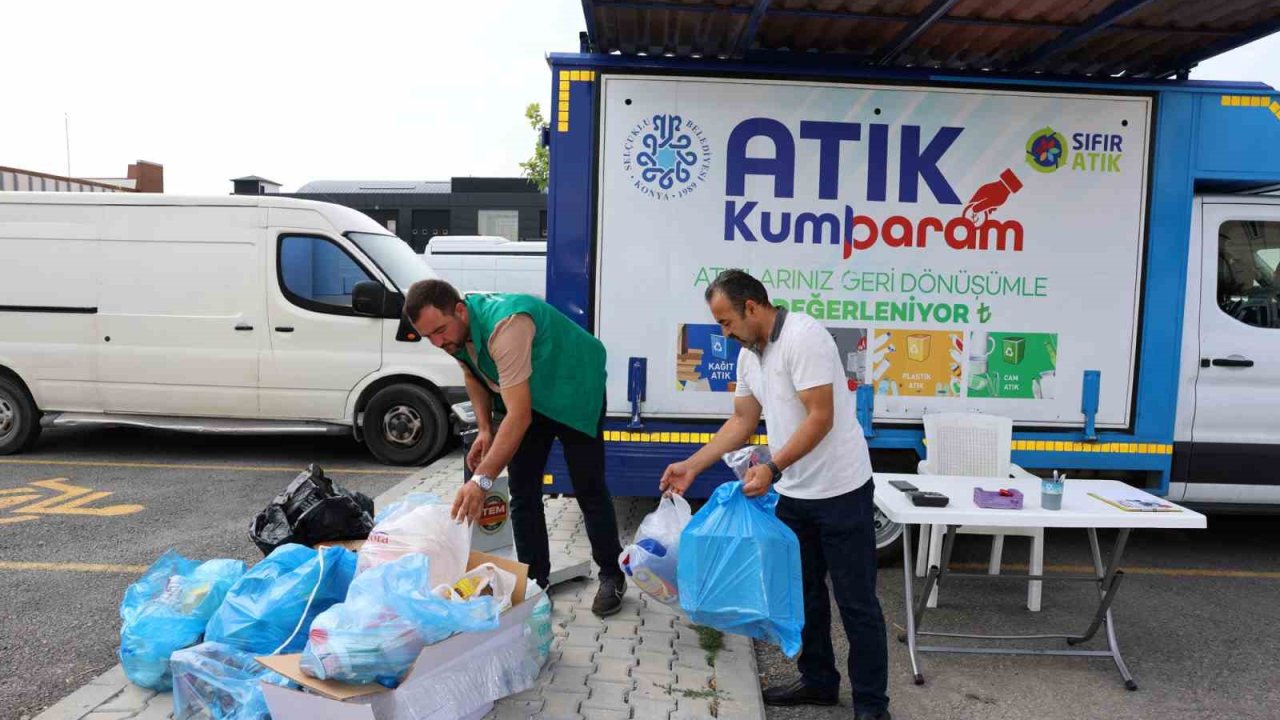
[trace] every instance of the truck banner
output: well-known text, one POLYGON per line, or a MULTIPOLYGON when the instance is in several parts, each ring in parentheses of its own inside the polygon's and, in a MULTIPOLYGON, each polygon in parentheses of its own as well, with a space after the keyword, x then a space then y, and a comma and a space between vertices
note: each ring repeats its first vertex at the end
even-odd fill
POLYGON ((1083 371, 1101 370, 1100 427, 1124 427, 1131 419, 1147 200, 1151 98, 1000 90, 871 86, 792 81, 605 75, 602 80, 598 201, 596 332, 609 350, 610 413, 626 413, 627 358, 649 357, 646 415, 676 418, 718 417, 729 413, 740 344, 714 324, 703 298, 706 287, 725 268, 744 268, 764 282, 773 303, 820 320, 831 332, 851 389, 867 383, 875 389, 878 421, 913 421, 926 412, 972 409, 1011 416, 1020 424, 1079 426, 1083 371))

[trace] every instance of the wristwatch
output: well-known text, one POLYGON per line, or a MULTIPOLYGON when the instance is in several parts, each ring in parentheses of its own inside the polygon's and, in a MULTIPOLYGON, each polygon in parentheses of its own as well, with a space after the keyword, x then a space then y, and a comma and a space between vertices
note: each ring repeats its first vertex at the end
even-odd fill
POLYGON ((487 492, 492 489, 495 479, 486 475, 476 474, 470 480, 474 482, 483 490, 487 492))
POLYGON ((776 483, 781 478, 783 473, 773 461, 769 461, 764 465, 772 472, 771 483, 776 483))

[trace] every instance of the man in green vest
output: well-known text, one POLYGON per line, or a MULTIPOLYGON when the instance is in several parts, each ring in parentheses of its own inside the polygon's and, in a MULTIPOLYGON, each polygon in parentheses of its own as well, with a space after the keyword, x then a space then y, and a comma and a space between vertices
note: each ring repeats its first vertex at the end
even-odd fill
POLYGON ((463 367, 467 392, 475 410, 479 433, 465 461, 474 475, 457 493, 453 507, 454 519, 478 520, 486 492, 505 467, 508 471, 513 529, 518 558, 530 567, 530 577, 546 588, 550 572, 549 544, 541 492, 545 466, 554 439, 560 440, 601 581, 591 610, 599 617, 619 612, 626 582, 616 560, 622 552, 612 499, 604 479, 605 350, 601 342, 544 301, 524 294, 472 294, 463 299, 453 285, 438 279, 415 282, 406 296, 405 313, 422 337, 454 356, 463 367), (506 413, 495 435, 492 425, 494 407, 506 413))

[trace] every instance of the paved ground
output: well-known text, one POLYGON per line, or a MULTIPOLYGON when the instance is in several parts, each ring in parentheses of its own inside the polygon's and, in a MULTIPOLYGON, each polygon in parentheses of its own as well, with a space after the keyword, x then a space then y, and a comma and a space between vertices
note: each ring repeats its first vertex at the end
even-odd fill
MULTIPOLYGON (((697 631, 671 609, 643 598, 633 587, 628 593, 621 613, 601 621, 589 612, 597 584, 592 580, 579 580, 552 588, 554 641, 551 654, 536 687, 498 702, 488 720, 537 717, 541 720, 619 720, 623 718, 675 720, 716 717, 725 720, 763 719, 754 653, 749 641, 739 637, 725 637, 724 647, 711 656, 701 647, 697 631)), ((126 682, 118 666, 86 683, 37 718, 44 720, 167 720, 172 710, 171 696, 143 691, 126 682)), ((562 565, 556 558, 572 561, 590 558, 577 504, 568 498, 547 499, 547 513, 554 569, 562 565)), ((456 487, 461 474, 461 455, 455 452, 378 497, 380 507, 413 489, 446 495, 456 487)), ((623 499, 615 502, 623 537, 632 536, 641 519, 657 505, 654 499, 623 499)))
POLYGON ((375 497, 412 471, 379 465, 361 446, 346 438, 211 438, 132 430, 66 430, 46 432, 32 453, 0 458, 0 606, 6 609, 0 624, 0 719, 32 716, 115 664, 119 625, 118 606, 126 585, 169 547, 195 558, 230 557, 252 560, 262 557, 246 535, 249 520, 309 462, 319 462, 341 483, 375 497), (113 493, 103 497, 80 490, 113 493))
MULTIPOLYGON (((0 718, 21 718, 62 695, 71 695, 39 720, 161 720, 169 715, 170 700, 128 687, 118 669, 96 676, 114 663, 117 603, 126 584, 155 556, 171 545, 194 556, 258 557, 243 535, 246 520, 309 459, 328 464, 350 486, 375 495, 394 484, 404 473, 374 464, 350 441, 197 439, 128 431, 50 434, 33 455, 0 459, 0 521, 0 602, 19 609, 17 621, 0 622, 0 718), (144 511, 117 516, 78 512, 113 506, 144 505, 144 511), (66 485, 116 493, 108 497, 80 495, 66 485), (65 477, 64 486, 31 486, 32 482, 65 477), (50 513, 31 512, 41 501, 50 513)), ((1273 680, 1273 648, 1280 646, 1274 599, 1280 580, 1280 562, 1273 518, 1216 517, 1207 532, 1137 532, 1127 555, 1129 573, 1115 609, 1123 648, 1143 689, 1126 693, 1108 660, 924 655, 925 687, 911 685, 904 645, 890 641, 890 688, 896 718, 1056 718, 1196 716, 1272 719, 1280 692, 1273 680)), ((731 637, 712 668, 687 622, 631 590, 623 614, 602 623, 588 612, 595 583, 582 580, 554 590, 556 644, 537 688, 500 702, 491 718, 708 718, 714 699, 719 717, 759 717, 755 658, 766 684, 792 678, 795 664, 763 644, 753 654, 745 640, 731 637)), ((952 583, 928 621, 931 627, 1029 632, 1078 628, 1078 614, 1091 608, 1091 590, 1079 585, 1049 585, 1038 617, 1025 612, 1023 588, 952 583)), ((562 499, 547 501, 554 547, 569 555, 586 555, 575 503, 562 499)), ((1080 533, 1050 531, 1046 562, 1051 568, 1087 563, 1087 545, 1080 533)), ((890 567, 882 571, 880 594, 890 625, 902 623, 901 571, 890 567)), ((422 473, 418 482, 398 484, 395 492, 456 483, 459 459, 456 454, 422 473)), ((849 691, 846 683, 840 709, 768 709, 770 719, 849 717, 849 691)), ((653 500, 623 500, 617 504, 625 537, 652 507, 653 500)), ((980 538, 961 538, 955 561, 981 564, 988 546, 980 538)), ((1027 550, 1025 540, 1009 539, 1005 559, 1015 565, 1027 550)), ((839 624, 832 632, 841 658, 846 651, 839 624)))
MULTIPOLYGON (((1275 682, 1275 648, 1280 647, 1280 627, 1275 599, 1280 588, 1280 544, 1274 531, 1276 518, 1211 516, 1209 531, 1151 531, 1133 534, 1125 559, 1129 569, 1114 609, 1121 648, 1141 688, 1137 693, 1126 692, 1110 659, 921 655, 925 686, 912 685, 905 646, 890 639, 890 694, 895 718, 1036 719, 1217 717, 1264 720, 1280 716, 1280 687, 1275 682)), ((940 608, 925 617, 930 627, 961 632, 979 626, 979 632, 1033 633, 1081 630, 1080 613, 1093 611, 1091 590, 1077 584, 1046 585, 1040 618, 1025 610, 1025 586, 957 581, 942 592, 940 608)), ((1046 565, 1087 565, 1089 547, 1081 531, 1049 531, 1046 565)), ((880 572, 880 595, 889 623, 904 624, 901 566, 880 572)), ((845 678, 841 708, 768 709, 769 720, 850 718, 850 688, 845 678)), ((791 680, 795 665, 773 647, 757 645, 761 671, 767 685, 791 680)), ((956 561, 985 565, 989 540, 962 536, 957 543, 956 561)), ((1004 556, 1007 563, 1025 562, 1027 540, 1008 538, 1004 556)), ((843 676, 848 649, 838 619, 832 624, 843 676)), ((1103 534, 1104 550, 1112 536, 1103 534)))

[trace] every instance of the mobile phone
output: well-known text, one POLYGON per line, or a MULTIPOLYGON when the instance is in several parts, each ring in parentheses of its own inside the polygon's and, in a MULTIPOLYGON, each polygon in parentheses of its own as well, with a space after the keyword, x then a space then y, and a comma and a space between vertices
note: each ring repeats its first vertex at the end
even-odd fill
POLYGON ((914 492, 919 490, 916 486, 909 482, 901 480, 892 480, 888 482, 893 487, 903 492, 914 492))

